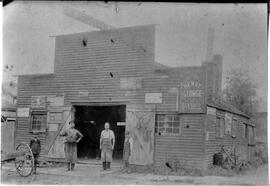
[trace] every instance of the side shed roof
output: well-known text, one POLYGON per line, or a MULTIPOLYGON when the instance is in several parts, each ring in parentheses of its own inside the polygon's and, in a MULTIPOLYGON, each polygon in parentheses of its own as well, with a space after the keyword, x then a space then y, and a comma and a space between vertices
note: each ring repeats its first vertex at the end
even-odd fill
POLYGON ((208 106, 211 106, 219 109, 222 110, 233 113, 239 115, 243 116, 249 119, 251 117, 249 116, 238 109, 234 106, 227 102, 223 100, 218 99, 216 100, 208 100, 207 103, 208 106))

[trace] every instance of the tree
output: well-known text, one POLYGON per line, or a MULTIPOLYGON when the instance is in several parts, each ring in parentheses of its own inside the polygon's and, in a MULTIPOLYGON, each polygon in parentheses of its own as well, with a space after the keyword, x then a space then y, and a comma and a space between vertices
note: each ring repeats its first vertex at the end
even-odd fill
POLYGON ((3 69, 3 75, 2 87, 1 95, 2 101, 4 100, 10 103, 13 103, 13 105, 16 101, 16 97, 17 87, 16 78, 15 78, 12 76, 13 72, 13 65, 5 65, 3 69))
POLYGON ((258 108, 258 102, 256 92, 256 86, 251 80, 248 70, 241 68, 236 68, 238 69, 234 69, 228 73, 228 75, 226 79, 226 83, 224 91, 223 90, 224 99, 230 103, 241 111, 251 116, 255 113, 258 108))

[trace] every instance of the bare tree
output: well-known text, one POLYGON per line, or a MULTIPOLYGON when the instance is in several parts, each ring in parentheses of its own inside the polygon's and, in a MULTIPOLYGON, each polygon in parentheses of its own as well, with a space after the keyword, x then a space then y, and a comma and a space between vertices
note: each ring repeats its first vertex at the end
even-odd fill
POLYGON ((241 111, 251 116, 255 113, 258 108, 258 101, 256 91, 256 85, 251 81, 248 70, 241 68, 236 68, 238 69, 234 69, 228 73, 228 75, 226 79, 226 85, 224 90, 223 93, 225 100, 229 102, 241 111))

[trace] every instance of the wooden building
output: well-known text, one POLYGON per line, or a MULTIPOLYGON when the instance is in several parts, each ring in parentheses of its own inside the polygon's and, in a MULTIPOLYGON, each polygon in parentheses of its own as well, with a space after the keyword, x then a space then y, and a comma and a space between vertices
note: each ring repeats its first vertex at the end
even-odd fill
POLYGON ((34 129, 39 131, 42 144, 42 156, 57 158, 64 158, 63 145, 63 139, 59 136, 59 132, 66 127, 70 120, 75 120, 75 127, 83 133, 84 137, 78 144, 78 158, 94 159, 97 155, 99 135, 106 121, 110 122, 111 128, 116 134, 116 144, 114 152, 114 158, 122 158, 124 137, 124 131, 129 130, 134 140, 134 146, 131 157, 131 163, 137 165, 154 165, 159 166, 172 159, 176 159, 190 167, 205 168, 212 163, 212 155, 219 150, 219 144, 232 145, 239 145, 247 152, 253 146, 247 146, 254 127, 249 121, 249 117, 233 108, 227 106, 213 99, 221 94, 222 57, 218 55, 214 56, 212 61, 206 62, 199 66, 170 68, 155 62, 155 25, 150 25, 56 36, 55 41, 55 58, 54 73, 50 74, 24 75, 19 76, 18 84, 16 144, 23 142, 28 143, 34 129))
POLYGON ((11 103, 6 102, 2 100, 1 111, 1 152, 4 154, 9 153, 14 151, 15 128, 16 118, 16 105, 11 103))

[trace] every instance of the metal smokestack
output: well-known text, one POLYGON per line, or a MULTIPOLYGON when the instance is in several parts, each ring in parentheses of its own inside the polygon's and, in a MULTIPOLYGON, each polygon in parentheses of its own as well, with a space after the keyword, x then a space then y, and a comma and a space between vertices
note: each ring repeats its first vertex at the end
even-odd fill
POLYGON ((213 48, 214 36, 214 28, 210 27, 209 29, 208 27, 207 43, 206 59, 206 61, 211 61, 212 59, 213 48))

